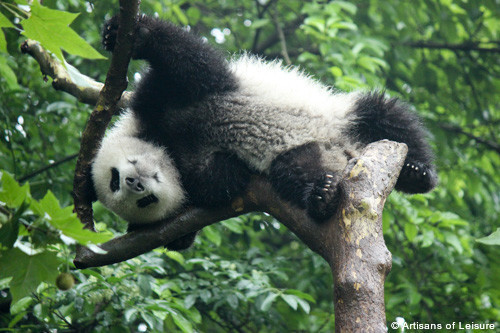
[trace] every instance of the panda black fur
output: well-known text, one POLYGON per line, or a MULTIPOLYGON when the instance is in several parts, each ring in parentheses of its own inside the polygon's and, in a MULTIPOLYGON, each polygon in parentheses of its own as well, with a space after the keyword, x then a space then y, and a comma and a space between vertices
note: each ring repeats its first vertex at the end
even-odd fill
MULTIPOLYGON (((430 191, 437 183, 431 150, 425 139, 426 132, 419 118, 408 110, 406 105, 395 99, 387 99, 383 94, 366 92, 341 93, 333 91, 293 68, 283 68, 278 61, 267 63, 258 58, 245 55, 227 62, 219 53, 199 38, 169 23, 141 15, 138 25, 133 58, 147 60, 150 66, 136 88, 130 108, 105 138, 93 164, 93 180, 99 200, 133 225, 151 223, 172 215, 186 202, 205 207, 226 204, 243 192, 253 173, 265 175, 281 197, 304 209, 318 221, 328 219, 335 211, 339 199, 337 183, 349 159, 357 156, 368 143, 384 139, 405 142, 410 150, 396 186, 398 190, 409 193, 418 193, 430 191)), ((118 21, 116 17, 105 23, 103 43, 107 50, 113 51, 118 21)))

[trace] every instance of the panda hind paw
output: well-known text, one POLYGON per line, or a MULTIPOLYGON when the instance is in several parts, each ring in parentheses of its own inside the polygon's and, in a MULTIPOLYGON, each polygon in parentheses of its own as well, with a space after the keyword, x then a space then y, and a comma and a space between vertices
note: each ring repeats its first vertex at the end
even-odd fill
POLYGON ((339 204, 340 194, 339 196, 338 178, 330 173, 325 173, 322 177, 318 179, 314 185, 312 190, 309 195, 307 201, 307 209, 310 216, 318 221, 323 221, 331 217, 337 210, 339 204))
POLYGON ((405 162, 401 171, 396 185, 396 189, 408 193, 424 193, 429 191, 435 187, 437 183, 437 178, 435 170, 431 167, 422 163, 414 161, 405 161, 405 162))

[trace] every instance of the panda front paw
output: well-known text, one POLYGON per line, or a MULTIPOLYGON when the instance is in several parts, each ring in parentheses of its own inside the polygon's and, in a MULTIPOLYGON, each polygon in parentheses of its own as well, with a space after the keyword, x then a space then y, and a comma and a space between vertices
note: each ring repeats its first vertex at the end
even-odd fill
POLYGON ((338 184, 339 181, 337 177, 330 173, 326 173, 318 179, 314 185, 312 190, 309 195, 307 201, 307 206, 308 214, 313 218, 319 221, 323 221, 331 217, 336 211, 338 207, 340 199, 340 190, 338 184))
POLYGON ((112 52, 114 49, 116 41, 117 33, 119 25, 118 24, 118 17, 117 15, 105 22, 102 33, 102 44, 105 50, 112 52))
POLYGON ((434 188, 437 184, 437 176, 435 170, 431 167, 422 163, 414 161, 405 161, 397 182, 396 185, 396 189, 408 193, 423 193, 428 192, 434 188))
MULTIPOLYGON (((135 41, 132 50, 132 59, 144 59, 145 52, 147 52, 147 48, 148 42, 151 38, 151 31, 157 21, 143 14, 137 16, 136 32, 135 41)), ((112 52, 114 50, 116 43, 119 24, 118 14, 113 17, 105 22, 102 33, 102 44, 105 50, 112 52)))

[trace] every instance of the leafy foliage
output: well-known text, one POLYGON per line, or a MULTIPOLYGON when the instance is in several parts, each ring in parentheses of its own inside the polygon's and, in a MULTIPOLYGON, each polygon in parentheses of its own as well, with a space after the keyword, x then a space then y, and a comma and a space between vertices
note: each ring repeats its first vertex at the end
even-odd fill
MULTIPOLYGON (((109 63, 97 55, 102 21, 118 11, 118 1, 96 2, 48 0, 28 6, 24 0, 0 0, 0 168, 2 172, 0 199, 0 326, 17 331, 73 330, 99 332, 150 331, 206 332, 233 331, 246 332, 331 331, 334 324, 330 268, 276 221, 266 214, 250 214, 205 228, 194 247, 183 254, 159 249, 124 263, 95 269, 75 270, 71 262, 76 243, 98 243, 125 230, 125 224, 96 203, 94 209, 99 235, 83 230, 71 211, 73 156, 79 149, 79 137, 90 109, 68 95, 55 91, 43 78, 35 61, 18 50, 25 37, 36 39, 61 59, 65 58, 81 72, 102 81, 109 63), (58 272, 71 272, 77 284, 65 293, 54 286, 58 272)), ((342 90, 378 88, 411 102, 429 127, 439 169, 440 185, 432 194, 409 196, 392 193, 384 214, 384 236, 393 256, 393 267, 386 283, 386 308, 389 323, 399 316, 408 322, 433 323, 467 322, 496 323, 500 321, 500 255, 499 239, 500 217, 499 62, 500 7, 496 0, 478 2, 462 0, 416 1, 377 0, 343 1, 225 1, 217 2, 174 0, 168 2, 143 0, 140 9, 189 28, 230 53, 245 49, 272 59, 287 56, 291 61, 324 82, 342 90), (275 31, 277 23, 284 30, 284 42, 275 31)), ((139 62, 132 64, 130 81, 143 65, 139 62)))
POLYGON ((79 15, 57 10, 53 10, 43 6, 34 1, 31 9, 30 16, 26 19, 20 22, 24 29, 23 34, 27 37, 38 41, 48 50, 52 52, 62 61, 63 59, 62 49, 71 54, 78 55, 85 58, 94 59, 103 59, 104 57, 100 54, 72 30, 68 25, 79 15))

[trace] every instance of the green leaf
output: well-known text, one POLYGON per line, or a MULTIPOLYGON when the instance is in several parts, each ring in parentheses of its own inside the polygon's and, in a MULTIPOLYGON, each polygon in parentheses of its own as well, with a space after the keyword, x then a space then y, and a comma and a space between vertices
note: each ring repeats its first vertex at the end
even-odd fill
MULTIPOLYGON (((5 17, 0 11, 0 51, 7 53, 7 47, 6 40, 1 28, 15 28, 15 26, 9 21, 7 17, 5 17)), ((2 73, 1 68, 0 69, 0 73, 2 73)))
POLYGON ((189 19, 189 21, 192 25, 196 25, 198 22, 201 16, 201 14, 200 10, 196 7, 195 7, 192 6, 187 9, 186 13, 189 19))
POLYGON ((182 331, 186 333, 190 333, 193 332, 193 328, 192 325, 185 317, 178 313, 173 311, 171 311, 172 318, 175 323, 182 331))
MULTIPOLYGON (((7 85, 10 90, 14 90, 19 88, 16 75, 12 68, 8 65, 7 58, 0 56, 0 77, 4 77, 3 78, 7 84, 7 85)), ((0 51, 2 51, 2 38, 3 34, 0 34, 0 51)))
POLYGON ((280 296, 292 309, 297 310, 298 304, 297 299, 298 297, 291 295, 281 294, 280 296))
POLYGON ((227 300, 227 302, 232 309, 237 310, 239 302, 237 295, 233 293, 233 294, 228 295, 227 300))
POLYGON ((59 60, 63 61, 62 49, 69 53, 90 59, 106 59, 102 55, 91 46, 74 31, 68 25, 79 15, 68 12, 50 9, 41 5, 34 1, 31 10, 31 14, 29 18, 25 19, 20 22, 24 29, 23 35, 31 39, 37 40, 48 50, 54 53, 59 60))
POLYGON ((217 246, 220 246, 221 242, 221 236, 218 230, 216 230, 214 226, 209 226, 205 228, 204 227, 203 233, 206 238, 211 242, 217 246))
POLYGON ((17 213, 16 212, 15 216, 8 221, 0 227, 0 244, 5 247, 10 248, 12 248, 17 239, 19 232, 19 217, 17 213))
POLYGON ((416 226, 414 224, 410 223, 406 223, 404 226, 404 231, 407 238, 411 243, 417 235, 418 234, 418 230, 416 226))
POLYGON ((48 191, 44 198, 38 203, 32 204, 32 209, 39 215, 47 218, 50 224, 54 227, 59 230, 65 235, 75 240, 81 244, 86 245, 90 243, 97 244, 105 242, 111 239, 114 236, 109 232, 104 232, 96 233, 86 229, 77 217, 71 206, 69 207, 61 208, 59 202, 52 192, 48 191))
POLYGON ((477 242, 488 245, 500 245, 500 228, 497 228, 497 230, 491 234, 489 236, 478 239, 475 241, 477 242))
POLYGON ((306 300, 312 303, 316 303, 315 299, 310 295, 299 290, 291 289, 289 289, 284 293, 297 296, 302 299, 306 300))
POLYGON ((233 232, 238 234, 242 234, 243 232, 242 222, 240 218, 232 218, 221 222, 221 224, 225 227, 226 227, 233 232))
POLYGON ((446 242, 447 243, 451 245, 456 249, 459 254, 463 253, 463 248, 458 237, 455 234, 451 233, 444 233, 446 242))
POLYGON ((269 293, 265 299, 262 303, 260 309, 263 311, 268 311, 270 308, 272 304, 278 296, 278 294, 273 293, 269 293))
POLYGON ((184 305, 186 309, 190 309, 195 303, 198 296, 195 294, 188 294, 184 300, 184 305))
POLYGON ((5 17, 0 11, 0 28, 15 28, 15 27, 10 21, 7 17, 5 17))
POLYGON ((187 25, 189 24, 189 20, 188 19, 182 10, 179 6, 180 5, 174 5, 171 7, 176 16, 179 20, 179 22, 183 25, 187 25))
POLYGON ((20 314, 25 315, 25 312, 27 309, 33 302, 34 301, 32 297, 28 296, 21 299, 19 301, 12 305, 10 311, 12 315, 16 314, 20 314))
POLYGON ((166 256, 167 256, 172 259, 178 262, 179 264, 184 265, 185 260, 183 256, 180 252, 174 251, 165 251, 166 256))
POLYGON ((28 183, 24 184, 21 188, 11 175, 6 172, 3 172, 1 182, 2 180, 2 187, 0 191, 0 202, 4 202, 7 207, 14 208, 20 207, 25 200, 25 199, 30 198, 30 189, 28 183))
POLYGON ((43 282, 53 285, 58 274, 58 268, 60 261, 55 253, 49 252, 45 252, 36 255, 30 256, 16 248, 3 252, 0 258, 0 278, 8 277, 12 277, 10 284, 10 289, 12 296, 12 305, 18 301, 34 292, 39 285, 43 282))
POLYGON ((251 27, 254 29, 258 29, 268 25, 271 23, 269 19, 265 18, 261 19, 258 19, 253 21, 251 27))
POLYGON ((305 300, 298 298, 296 299, 298 303, 303 310, 306 314, 309 314, 310 310, 310 305, 305 300))

